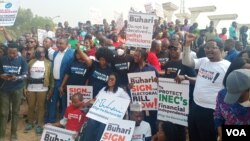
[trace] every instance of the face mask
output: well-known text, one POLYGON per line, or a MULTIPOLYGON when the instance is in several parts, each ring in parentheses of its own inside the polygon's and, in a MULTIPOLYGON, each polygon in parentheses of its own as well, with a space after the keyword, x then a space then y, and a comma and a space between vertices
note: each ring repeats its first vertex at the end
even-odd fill
POLYGON ((43 53, 37 51, 36 53, 35 51, 35 58, 39 60, 42 56, 41 54, 43 53))
POLYGON ((240 106, 246 107, 250 107, 250 96, 249 94, 249 99, 248 100, 238 104, 242 105, 240 106))
POLYGON ((117 52, 118 56, 121 56, 126 52, 122 49, 117 49, 117 52))

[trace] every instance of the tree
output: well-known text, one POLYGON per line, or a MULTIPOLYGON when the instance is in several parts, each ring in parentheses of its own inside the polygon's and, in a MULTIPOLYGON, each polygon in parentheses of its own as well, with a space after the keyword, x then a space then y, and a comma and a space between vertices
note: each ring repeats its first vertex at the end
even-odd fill
MULTIPOLYGON (((8 27, 6 27, 8 31, 13 37, 15 39, 27 32, 30 33, 31 31, 31 27, 40 28, 40 29, 44 29, 46 24, 50 25, 51 28, 54 28, 55 26, 52 19, 49 17, 44 17, 36 15, 34 16, 31 10, 29 9, 19 8, 19 9, 14 26, 8 27)), ((4 41, 5 40, 3 36, 4 35, 0 35, 0 41, 4 41)))

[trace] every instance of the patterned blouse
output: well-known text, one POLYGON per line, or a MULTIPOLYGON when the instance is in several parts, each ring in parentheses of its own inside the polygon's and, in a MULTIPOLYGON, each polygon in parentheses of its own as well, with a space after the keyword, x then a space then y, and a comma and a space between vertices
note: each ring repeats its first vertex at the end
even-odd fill
POLYGON ((244 107, 239 104, 240 103, 231 104, 227 104, 224 102, 224 98, 226 95, 227 91, 226 89, 222 89, 219 93, 217 97, 216 108, 214 113, 214 117, 215 125, 216 128, 222 125, 250 125, 250 107, 244 107))

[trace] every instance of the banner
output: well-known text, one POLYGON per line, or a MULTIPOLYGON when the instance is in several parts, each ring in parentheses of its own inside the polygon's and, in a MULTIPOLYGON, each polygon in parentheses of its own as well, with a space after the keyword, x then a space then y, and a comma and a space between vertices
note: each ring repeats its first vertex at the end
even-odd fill
POLYGON ((153 14, 141 13, 129 13, 128 24, 128 26, 126 32, 126 46, 129 46, 143 48, 151 48, 151 45, 153 32, 154 19, 157 17, 153 14))
POLYGON ((18 11, 20 3, 20 0, 10 0, 6 1, 7 0, 3 1, 0 1, 0 26, 10 26, 14 25, 18 11))
POLYGON ((145 110, 157 110, 157 105, 158 91, 158 87, 156 82, 155 81, 156 75, 154 71, 150 71, 151 72, 128 73, 129 84, 133 84, 133 86, 130 91, 131 91, 132 102, 138 102, 138 101, 142 103, 142 109, 145 110))
POLYGON ((92 24, 92 25, 97 24, 103 24, 103 20, 102 22, 103 18, 100 10, 95 8, 90 8, 90 20, 92 24))
POLYGON ((124 116, 130 102, 130 100, 117 97, 113 95, 101 94, 99 94, 95 102, 90 109, 86 116, 93 119, 103 123, 106 124, 109 118, 117 118, 122 119, 124 116))
POLYGON ((189 81, 182 81, 181 84, 177 84, 174 79, 160 78, 159 79, 159 89, 158 108, 158 113, 157 118, 158 120, 169 121, 173 123, 181 125, 186 126, 188 125, 187 121, 189 110, 189 81))
POLYGON ((93 87, 91 86, 85 86, 71 85, 67 85, 67 105, 68 107, 71 103, 71 98, 74 94, 79 93, 83 95, 83 100, 84 102, 88 102, 89 100, 93 99, 93 87))
POLYGON ((76 136, 77 133, 73 131, 67 130, 62 128, 51 126, 53 125, 45 125, 43 131, 41 138, 41 140, 39 141, 75 141, 74 136, 76 136))
POLYGON ((118 119, 109 119, 102 136, 100 141, 131 141, 132 136, 134 132, 135 125, 135 121, 126 120, 118 119))

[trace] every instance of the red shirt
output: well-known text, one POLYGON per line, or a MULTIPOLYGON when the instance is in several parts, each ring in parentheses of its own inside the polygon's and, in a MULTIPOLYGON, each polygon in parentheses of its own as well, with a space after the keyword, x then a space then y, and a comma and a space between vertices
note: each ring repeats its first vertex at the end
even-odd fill
POLYGON ((113 42, 113 46, 116 48, 120 46, 121 46, 122 43, 119 41, 115 42, 113 42))
POLYGON ((227 39, 227 35, 225 34, 219 34, 219 36, 222 40, 224 43, 227 39))
POLYGON ((87 121, 87 118, 85 113, 78 108, 73 107, 73 105, 69 105, 71 106, 68 106, 65 112, 64 116, 67 120, 66 129, 69 130, 79 132, 83 123, 87 121))
POLYGON ((95 56, 96 50, 96 49, 97 48, 93 47, 91 48, 87 51, 87 55, 90 56, 95 56))
POLYGON ((161 66, 159 61, 155 53, 154 53, 150 51, 149 53, 148 51, 148 58, 147 59, 148 63, 155 67, 156 70, 160 71, 161 70, 161 66))

